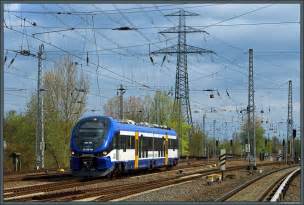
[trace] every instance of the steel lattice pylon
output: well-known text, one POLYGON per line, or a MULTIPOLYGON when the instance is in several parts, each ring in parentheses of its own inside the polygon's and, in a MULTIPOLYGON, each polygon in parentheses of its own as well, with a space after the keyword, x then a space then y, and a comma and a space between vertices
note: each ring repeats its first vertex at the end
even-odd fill
MULTIPOLYGON (((294 150, 293 143, 293 138, 292 134, 293 130, 293 118, 292 114, 293 109, 292 102, 292 82, 293 81, 289 80, 288 98, 288 108, 287 125, 287 144, 286 149, 287 149, 287 146, 289 146, 289 152, 291 160, 295 159, 294 158, 293 154, 294 154, 293 148, 294 150), (289 140, 289 144, 288 145, 288 140, 289 140)), ((286 153, 287 153, 287 150, 286 151, 285 149, 286 153)))
POLYGON ((250 155, 248 156, 250 161, 250 166, 252 162, 250 158, 252 157, 253 159, 253 164, 255 168, 256 166, 256 146, 255 119, 255 111, 254 92, 254 84, 253 65, 253 49, 249 49, 249 66, 248 85, 248 98, 247 115, 248 119, 247 123, 248 129, 247 127, 248 142, 250 145, 250 155))
POLYGON ((176 110, 181 115, 186 118, 188 124, 193 125, 192 118, 191 109, 189 99, 189 86, 188 77, 187 58, 187 54, 192 53, 198 54, 211 53, 215 53, 213 51, 187 45, 186 40, 186 33, 193 33, 197 32, 209 34, 205 31, 188 26, 186 26, 185 17, 188 16, 198 16, 198 14, 190 12, 181 9, 178 11, 164 16, 175 16, 179 17, 179 26, 169 28, 158 33, 178 33, 178 41, 177 45, 170 46, 150 53, 153 54, 177 54, 176 78, 175 87, 175 95, 174 106, 176 110))
POLYGON ((44 128, 44 123, 43 104, 43 100, 42 91, 43 93, 42 84, 42 62, 44 51, 44 46, 42 43, 39 47, 38 58, 38 71, 37 92, 37 105, 38 107, 37 112, 37 116, 36 137, 36 169, 39 169, 44 168, 44 154, 45 149, 44 128))

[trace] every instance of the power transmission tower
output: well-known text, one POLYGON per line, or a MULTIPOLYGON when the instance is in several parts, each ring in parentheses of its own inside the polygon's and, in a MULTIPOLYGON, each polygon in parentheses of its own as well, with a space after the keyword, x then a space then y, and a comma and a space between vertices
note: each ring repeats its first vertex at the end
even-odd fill
POLYGON ((248 97, 247 116, 248 117, 247 126, 248 144, 250 144, 250 148, 249 161, 250 168, 252 168, 252 164, 255 170, 256 166, 256 142, 255 123, 255 111, 254 92, 254 85, 253 66, 253 49, 249 49, 249 66, 248 85, 248 97), (253 163, 251 160, 252 157, 253 163))
POLYGON ((119 109, 119 116, 122 121, 124 118, 123 103, 123 95, 125 94, 126 90, 121 83, 120 86, 117 90, 117 94, 119 97, 120 106, 119 109))
POLYGON ((175 92, 174 109, 179 113, 179 117, 185 117, 189 125, 193 125, 190 105, 189 98, 188 71, 187 64, 187 54, 195 54, 214 53, 213 51, 200 48, 192 46, 186 44, 186 33, 204 33, 209 34, 205 31, 188 26, 186 26, 186 22, 185 17, 188 16, 198 16, 199 14, 194 13, 190 12, 180 9, 179 11, 169 14, 164 16, 172 16, 179 17, 179 24, 180 25, 158 32, 162 34, 167 33, 178 33, 178 42, 176 45, 170 46, 150 53, 155 55, 158 54, 169 54, 167 55, 177 54, 176 78, 175 87, 175 92))
MULTIPOLYGON (((292 114, 293 110, 292 101, 292 82, 293 81, 289 80, 288 97, 288 109, 287 126, 287 143, 286 150, 287 148, 287 146, 289 146, 289 155, 292 162, 294 158, 294 153, 293 148, 294 150, 293 142, 293 138, 292 134, 293 130, 293 118, 292 114), (289 145, 288 145, 288 141, 289 141, 289 145)), ((287 161, 287 156, 286 159, 287 161)), ((287 150, 286 151, 287 154, 287 150)))
POLYGON ((38 72, 37 93, 37 116, 36 137, 36 169, 44 168, 44 152, 45 148, 44 133, 44 125, 43 104, 43 100, 42 91, 44 91, 42 88, 42 62, 44 51, 44 46, 42 43, 39 47, 38 56, 37 54, 38 60, 38 72))

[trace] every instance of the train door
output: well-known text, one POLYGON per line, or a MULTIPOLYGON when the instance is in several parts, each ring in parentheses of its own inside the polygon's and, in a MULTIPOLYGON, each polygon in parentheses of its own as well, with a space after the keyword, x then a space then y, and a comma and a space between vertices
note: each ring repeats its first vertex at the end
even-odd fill
POLYGON ((139 152, 139 133, 137 132, 135 132, 135 139, 134 137, 135 144, 134 142, 135 148, 135 153, 134 168, 136 169, 138 168, 138 164, 139 152))
POLYGON ((139 158, 143 158, 144 157, 143 142, 143 136, 142 134, 139 138, 139 158))
POLYGON ((116 154, 115 152, 116 156, 116 160, 119 161, 120 160, 119 151, 121 144, 121 137, 120 133, 117 133, 115 137, 115 141, 114 145, 115 143, 116 154))
POLYGON ((163 139, 163 151, 165 159, 164 161, 164 165, 168 165, 168 136, 166 133, 166 135, 163 139))

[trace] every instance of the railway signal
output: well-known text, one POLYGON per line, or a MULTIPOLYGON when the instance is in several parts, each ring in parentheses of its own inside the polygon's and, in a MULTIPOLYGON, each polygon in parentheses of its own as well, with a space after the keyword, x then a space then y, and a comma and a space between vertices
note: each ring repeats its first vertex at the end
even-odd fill
POLYGON ((224 172, 226 169, 225 165, 226 163, 226 151, 225 149, 221 149, 220 151, 220 155, 219 159, 220 163, 219 161, 220 168, 222 175, 222 180, 224 180, 224 172))

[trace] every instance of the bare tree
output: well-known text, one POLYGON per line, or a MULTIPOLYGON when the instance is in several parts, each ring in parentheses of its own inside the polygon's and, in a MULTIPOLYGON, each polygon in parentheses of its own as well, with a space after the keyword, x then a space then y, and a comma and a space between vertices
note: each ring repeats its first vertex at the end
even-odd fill
POLYGON ((68 159, 69 151, 69 142, 72 126, 83 113, 85 108, 87 95, 89 87, 87 77, 82 73, 78 72, 76 65, 69 56, 65 56, 54 65, 54 68, 44 74, 43 90, 44 88, 44 101, 45 123, 47 143, 47 147, 56 160, 57 162, 59 157, 55 154, 64 153, 63 157, 68 159), (63 143, 60 145, 57 143, 63 143))

